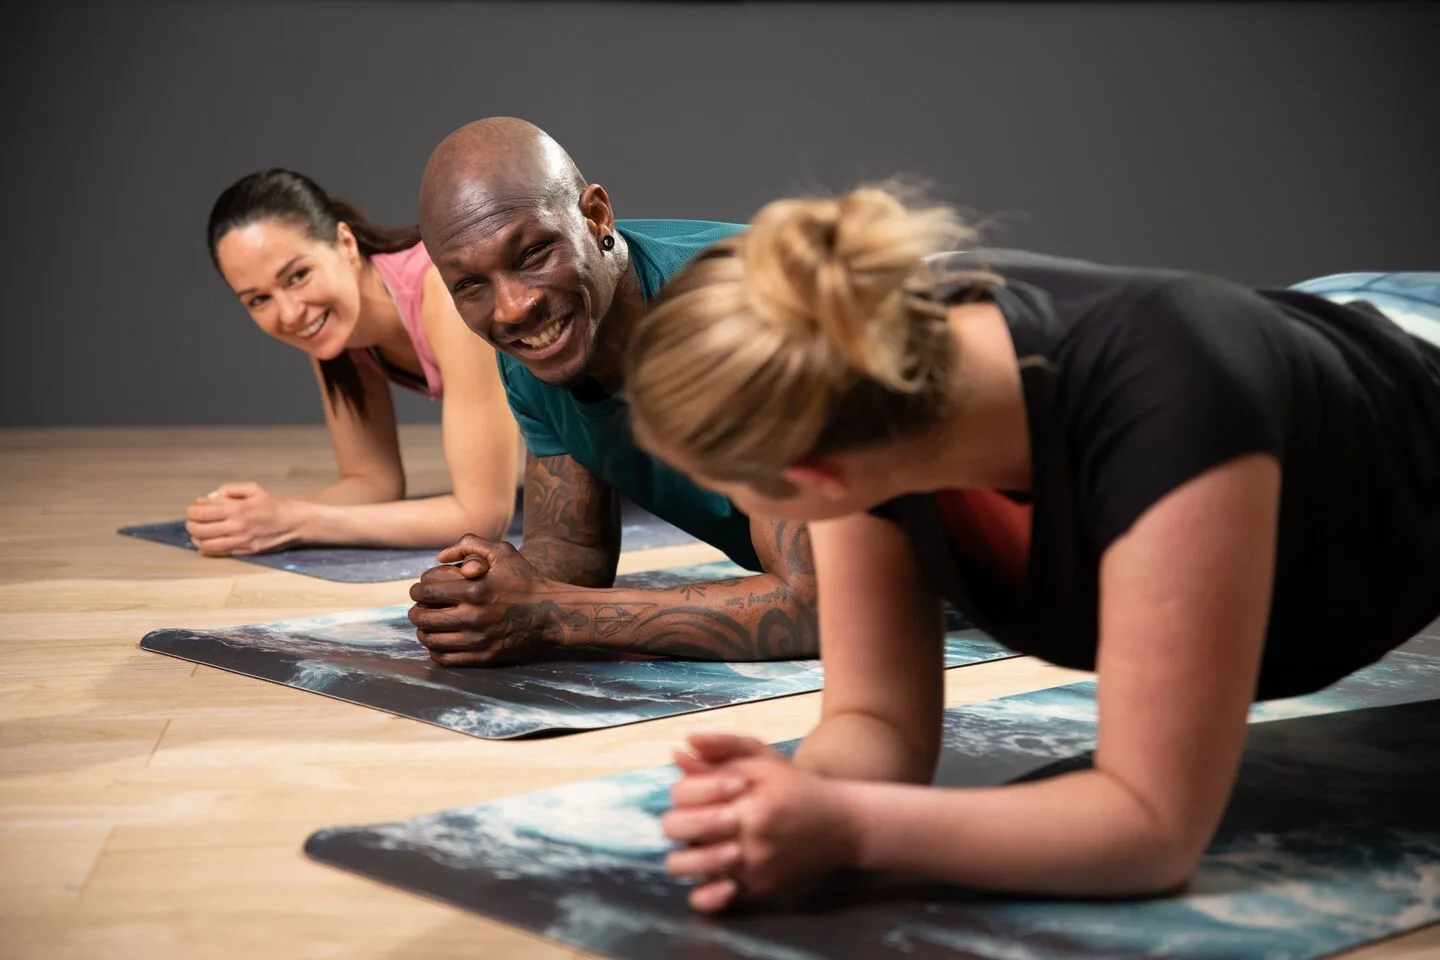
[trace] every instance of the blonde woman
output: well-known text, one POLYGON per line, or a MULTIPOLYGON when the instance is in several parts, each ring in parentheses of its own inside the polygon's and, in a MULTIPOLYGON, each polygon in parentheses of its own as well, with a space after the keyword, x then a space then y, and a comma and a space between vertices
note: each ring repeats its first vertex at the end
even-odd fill
POLYGON ((1292 290, 1254 290, 1194 273, 1104 266, 1000 250, 937 256, 968 241, 947 209, 910 209, 885 189, 863 188, 837 199, 776 201, 744 233, 716 245, 672 279, 630 340, 625 381, 639 441, 753 515, 808 520, 814 545, 826 681, 822 719, 790 762, 754 740, 720 734, 692 737, 663 827, 680 846, 669 857, 672 874, 697 880, 690 903, 702 912, 773 893, 834 868, 884 869, 998 891, 1085 896, 1150 894, 1177 888, 1189 877, 1229 801, 1252 701, 1314 692, 1380 657, 1440 616, 1440 352, 1371 309, 1292 290), (1011 648, 1069 667, 1098 670, 1099 739, 1092 769, 989 790, 929 787, 940 747, 942 596, 1011 648))

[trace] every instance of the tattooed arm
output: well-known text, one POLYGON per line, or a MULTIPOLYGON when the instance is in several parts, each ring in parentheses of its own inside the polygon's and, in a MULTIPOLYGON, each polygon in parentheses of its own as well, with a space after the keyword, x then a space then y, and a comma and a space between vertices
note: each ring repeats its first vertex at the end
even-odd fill
POLYGON ((752 538, 765 573, 749 577, 690 584, 664 589, 565 590, 552 598, 567 614, 561 643, 697 659, 737 661, 810 658, 819 655, 814 567, 808 531, 802 523, 751 520, 752 538))
POLYGON ((606 587, 613 583, 620 550, 620 510, 616 493, 568 455, 539 458, 527 454, 523 503, 523 543, 520 552, 542 576, 554 581, 585 587, 606 587))
MULTIPOLYGON (((547 647, 590 647, 707 660, 745 661, 808 658, 818 655, 815 576, 808 530, 801 524, 752 520, 752 536, 764 572, 755 576, 662 589, 596 589, 560 582, 539 565, 579 578, 596 575, 598 563, 586 568, 584 546, 541 533, 538 555, 532 556, 528 515, 524 552, 507 545, 475 545, 459 568, 443 567, 429 572, 413 587, 411 619, 435 661, 451 666, 504 664, 537 656, 547 647)), ((575 528, 560 521, 541 530, 575 528)), ((527 483, 526 514, 533 495, 527 483)), ((613 579, 614 559, 604 570, 613 579)))

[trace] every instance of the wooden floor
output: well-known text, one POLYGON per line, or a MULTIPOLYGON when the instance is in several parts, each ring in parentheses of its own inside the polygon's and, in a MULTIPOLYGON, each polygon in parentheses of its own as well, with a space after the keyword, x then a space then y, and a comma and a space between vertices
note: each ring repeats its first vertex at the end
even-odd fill
MULTIPOLYGON (((138 650, 142 634, 166 626, 219 627, 407 600, 408 584, 338 585, 117 536, 121 525, 176 518, 187 501, 226 480, 254 479, 283 491, 315 486, 333 470, 328 447, 319 429, 210 429, 0 430, 0 869, 0 958, 376 958, 570 957, 578 954, 512 929, 308 861, 300 851, 306 835, 321 827, 386 820, 664 762, 687 731, 722 727, 776 740, 803 735, 816 719, 819 695, 805 695, 603 731, 525 743, 487 742, 383 713, 138 650)), ((1022 658, 949 671, 949 701, 960 704, 1065 682, 1078 676, 1022 658)), ((439 490, 447 483, 436 429, 414 428, 404 434, 413 490, 439 490)), ((1350 954, 1357 959, 1440 955, 1440 927, 1350 954)), ((647 569, 719 557, 708 548, 682 547, 626 555, 621 570, 647 569)))

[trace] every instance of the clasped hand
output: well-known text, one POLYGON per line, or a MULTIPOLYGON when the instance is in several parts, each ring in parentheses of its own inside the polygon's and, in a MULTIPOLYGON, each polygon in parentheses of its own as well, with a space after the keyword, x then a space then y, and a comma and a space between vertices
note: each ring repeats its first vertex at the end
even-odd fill
POLYGON ((802 771, 771 748, 754 739, 725 734, 699 734, 688 739, 693 754, 677 751, 674 758, 683 775, 671 788, 672 809, 660 819, 664 835, 681 846, 668 855, 666 865, 671 874, 698 882, 689 897, 692 908, 705 913, 720 911, 740 899, 796 897, 833 870, 855 866, 859 856, 859 825, 844 792, 845 784, 802 771))
POLYGON ((563 646, 568 614, 547 595, 553 584, 509 543, 487 541, 472 534, 437 555, 442 564, 425 572, 409 591, 413 603, 408 617, 417 630, 417 636, 436 662, 449 666, 496 666, 516 662, 546 646, 563 646))
POLYGON ((208 556, 240 556, 264 553, 288 546, 298 540, 300 519, 294 502, 278 496, 256 482, 225 483, 206 497, 198 498, 187 508, 185 528, 199 552, 208 556))

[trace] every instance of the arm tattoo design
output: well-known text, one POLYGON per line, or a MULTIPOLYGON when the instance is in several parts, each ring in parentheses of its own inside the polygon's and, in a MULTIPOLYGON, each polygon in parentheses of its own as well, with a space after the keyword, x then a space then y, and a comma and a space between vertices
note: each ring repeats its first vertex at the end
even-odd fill
POLYGON ((513 605, 508 608, 497 623, 496 635, 502 638, 499 645, 500 651, 507 651, 535 639, 556 645, 562 642, 566 627, 574 630, 583 626, 584 615, 576 611, 563 609, 557 602, 547 600, 534 604, 513 605))
POLYGON ((613 583, 620 547, 618 495, 568 455, 539 458, 527 454, 523 507, 523 543, 519 552, 548 579, 579 586, 606 587, 613 583))
POLYGON ((702 660, 745 661, 812 658, 818 655, 819 643, 815 604, 814 564, 808 534, 802 524, 781 523, 756 539, 765 573, 743 578, 690 584, 665 589, 589 591, 551 595, 567 611, 568 643, 702 660))

